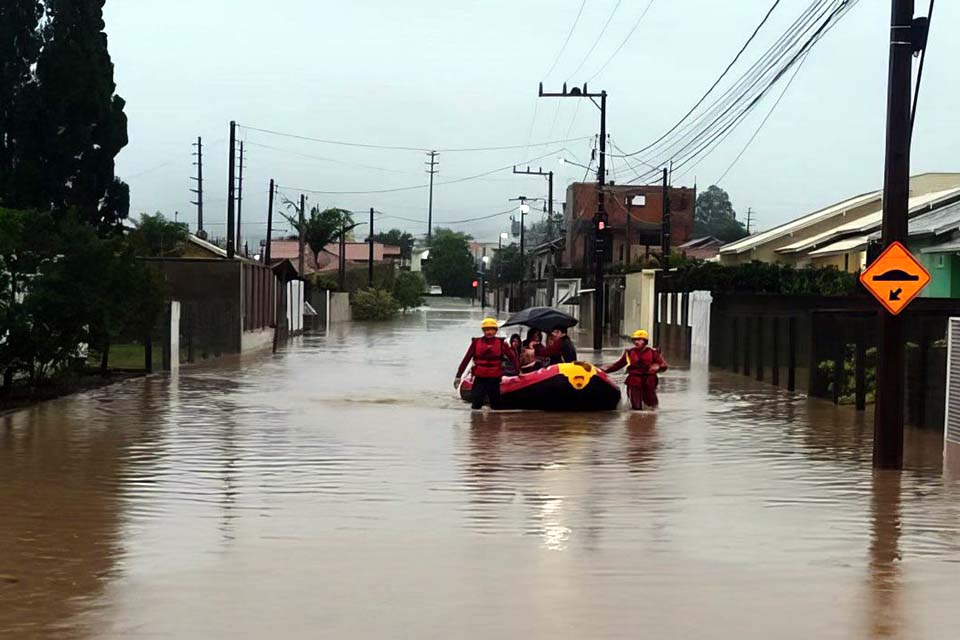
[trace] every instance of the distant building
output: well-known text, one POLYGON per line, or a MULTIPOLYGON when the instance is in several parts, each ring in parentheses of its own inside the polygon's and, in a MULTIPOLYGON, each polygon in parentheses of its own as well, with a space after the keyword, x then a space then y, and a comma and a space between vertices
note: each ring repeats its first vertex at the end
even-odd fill
POLYGON ((677 247, 685 255, 690 258, 702 260, 713 260, 717 259, 720 248, 724 245, 723 241, 711 236, 707 236, 691 240, 677 247))
MULTIPOLYGON (((663 204, 663 189, 658 185, 611 185, 605 187, 605 209, 608 217, 606 254, 608 263, 621 264, 626 263, 628 242, 630 247, 629 255, 634 260, 648 252, 660 252, 663 204), (629 242, 627 235, 627 216, 630 211, 629 242)), ((572 183, 567 190, 564 218, 566 237, 563 258, 563 265, 573 267, 590 265, 594 234, 594 217, 598 208, 597 183, 572 183)), ((692 239, 696 188, 672 187, 668 190, 671 219, 671 247, 678 247, 692 239)))
MULTIPOLYGON (((339 243, 331 243, 322 250, 315 262, 313 253, 307 245, 304 250, 305 273, 338 271, 339 265, 339 257, 340 247, 339 243)), ((272 240, 271 245, 271 260, 275 262, 285 259, 290 259, 293 264, 298 264, 299 256, 299 241, 295 239, 289 240, 272 240)), ((368 242, 344 242, 347 267, 368 264, 370 247, 368 242)), ((374 264, 398 262, 402 259, 400 247, 374 242, 374 264)))

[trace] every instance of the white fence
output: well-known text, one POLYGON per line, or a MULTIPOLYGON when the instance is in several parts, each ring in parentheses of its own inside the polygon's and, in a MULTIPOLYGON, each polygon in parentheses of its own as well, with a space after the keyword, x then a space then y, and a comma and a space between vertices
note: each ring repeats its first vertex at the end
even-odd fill
POLYGON ((690 364, 695 365, 709 366, 710 346, 710 329, 712 296, 709 291, 693 291, 689 295, 688 321, 691 331, 690 364))

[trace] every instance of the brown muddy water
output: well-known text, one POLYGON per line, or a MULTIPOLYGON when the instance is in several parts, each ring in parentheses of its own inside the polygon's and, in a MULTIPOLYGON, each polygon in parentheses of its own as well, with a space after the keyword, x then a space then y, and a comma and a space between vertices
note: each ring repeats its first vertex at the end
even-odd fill
POLYGON ((277 354, 182 371, 178 377, 135 380, 0 417, 0 638, 960 638, 960 484, 942 478, 940 433, 909 433, 906 472, 873 474, 869 415, 785 394, 732 375, 673 370, 663 378, 660 413, 584 415, 472 412, 453 395, 452 376, 480 316, 474 310, 454 307, 412 314, 389 325, 345 325, 324 336, 304 336, 277 354))

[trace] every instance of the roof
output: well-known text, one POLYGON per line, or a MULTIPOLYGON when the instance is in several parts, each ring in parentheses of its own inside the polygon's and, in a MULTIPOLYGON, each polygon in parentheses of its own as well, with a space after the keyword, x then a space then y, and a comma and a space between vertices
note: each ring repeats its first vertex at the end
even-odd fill
POLYGON ((769 230, 755 234, 725 246, 720 250, 720 254, 739 254, 765 243, 823 221, 852 208, 858 207, 875 200, 879 202, 881 195, 881 191, 871 191, 848 199, 801 217, 769 230))
POLYGON ((678 249, 685 249, 702 248, 713 245, 722 245, 724 242, 713 236, 704 237, 693 239, 679 246, 678 249))
MULTIPOLYGON (((314 263, 313 252, 305 246, 305 259, 306 271, 318 271, 333 270, 338 268, 339 242, 326 245, 318 257, 318 261, 314 263)), ((299 260, 299 240, 272 240, 271 245, 271 258, 276 259, 287 258, 293 260, 299 260)), ((369 242, 345 242, 345 255, 347 262, 361 262, 365 263, 369 261, 369 242)), ((385 251, 385 245, 374 241, 374 262, 383 262, 388 258, 399 254, 390 254, 385 251)))
MULTIPOLYGON (((824 232, 775 250, 779 253, 794 253, 804 251, 815 247, 832 248, 834 240, 853 233, 863 234, 878 229, 882 223, 883 211, 879 210, 824 232)), ((950 219, 956 224, 960 223, 957 213, 944 212, 945 209, 953 209, 958 205, 954 203, 911 218, 909 224, 911 236, 934 232, 926 229, 949 224, 950 219)), ((960 187, 921 195, 909 199, 909 212, 915 214, 925 208, 932 207, 949 200, 960 198, 960 187)))
POLYGON ((189 234, 187 240, 191 243, 211 253, 221 257, 226 258, 227 254, 226 250, 214 244, 200 238, 195 235, 189 234))
POLYGON ((865 248, 870 238, 870 235, 858 235, 838 241, 816 250, 809 253, 809 257, 821 257, 861 250, 865 248))

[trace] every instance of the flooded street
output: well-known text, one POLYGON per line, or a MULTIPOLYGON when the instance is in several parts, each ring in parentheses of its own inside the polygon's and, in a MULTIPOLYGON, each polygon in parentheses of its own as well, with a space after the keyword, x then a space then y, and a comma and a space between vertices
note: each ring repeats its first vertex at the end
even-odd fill
POLYGON ((164 377, 136 380, 0 417, 0 637, 109 638, 957 638, 960 630, 960 486, 940 474, 942 434, 912 431, 908 434, 906 472, 873 474, 870 463, 872 419, 845 408, 794 397, 742 377, 673 369, 662 379, 661 412, 578 415, 472 412, 454 394, 452 378, 470 336, 476 334, 480 310, 449 304, 449 308, 413 313, 391 324, 345 324, 324 335, 299 338, 272 357, 227 360, 164 377))

